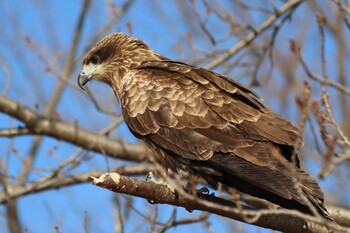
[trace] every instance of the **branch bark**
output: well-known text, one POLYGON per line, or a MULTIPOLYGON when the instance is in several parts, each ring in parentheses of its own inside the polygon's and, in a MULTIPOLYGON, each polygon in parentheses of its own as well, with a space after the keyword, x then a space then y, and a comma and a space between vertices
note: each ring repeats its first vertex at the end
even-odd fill
POLYGON ((168 204, 183 207, 188 210, 200 210, 205 211, 229 218, 263 227, 290 233, 305 232, 309 233, 338 232, 350 232, 350 230, 335 224, 309 216, 300 213, 296 211, 279 209, 275 210, 253 210, 237 208, 234 202, 228 201, 212 195, 199 194, 200 198, 181 192, 172 192, 171 188, 151 182, 141 181, 123 176, 117 173, 106 173, 97 178, 91 177, 94 185, 119 193, 127 194, 143 198, 159 204, 168 204))

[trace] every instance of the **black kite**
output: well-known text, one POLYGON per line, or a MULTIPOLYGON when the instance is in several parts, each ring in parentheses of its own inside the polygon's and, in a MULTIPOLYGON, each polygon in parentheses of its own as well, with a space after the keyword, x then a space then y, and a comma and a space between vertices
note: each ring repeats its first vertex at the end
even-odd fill
POLYGON ((83 87, 89 80, 93 79, 109 84, 121 105, 124 118, 130 130, 137 138, 142 139, 154 153, 158 162, 163 166, 175 172, 183 170, 202 177, 216 189, 218 182, 241 191, 270 201, 286 208, 296 209, 306 213, 311 213, 306 200, 314 206, 323 217, 331 219, 323 203, 323 194, 316 182, 300 168, 296 150, 302 145, 303 141, 298 129, 287 120, 279 116, 261 102, 257 94, 240 84, 220 74, 166 58, 151 49, 142 41, 121 33, 116 33, 106 37, 96 44, 85 56, 78 80, 79 87, 83 87))

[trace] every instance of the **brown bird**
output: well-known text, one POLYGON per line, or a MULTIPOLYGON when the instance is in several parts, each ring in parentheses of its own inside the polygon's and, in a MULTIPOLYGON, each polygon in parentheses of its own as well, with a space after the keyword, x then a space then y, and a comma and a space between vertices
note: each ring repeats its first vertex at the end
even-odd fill
POLYGON ((279 116, 261 102, 258 95, 249 89, 225 76, 206 69, 193 66, 164 57, 151 49, 142 41, 121 33, 115 33, 106 37, 96 44, 85 56, 78 83, 81 88, 92 79, 106 83, 112 88, 121 106, 125 121, 130 130, 137 138, 142 139, 153 152, 156 159, 162 166, 175 172, 182 170, 203 178, 216 189, 218 182, 243 192, 269 201, 285 208, 295 209, 312 215, 310 204, 325 218, 332 220, 323 203, 323 194, 316 182, 300 168, 297 150, 303 144, 303 140, 297 128, 287 120, 279 116))

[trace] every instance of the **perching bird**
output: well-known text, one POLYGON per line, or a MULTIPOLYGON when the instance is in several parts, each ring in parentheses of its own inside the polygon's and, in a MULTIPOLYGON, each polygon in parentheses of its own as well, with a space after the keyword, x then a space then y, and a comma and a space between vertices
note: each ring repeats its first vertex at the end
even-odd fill
POLYGON ((327 219, 331 219, 323 203, 323 194, 318 185, 310 176, 300 169, 299 161, 296 150, 303 144, 303 140, 297 128, 287 120, 279 116, 261 102, 257 94, 240 84, 225 76, 206 69, 171 60, 150 49, 144 42, 122 33, 108 35, 89 50, 83 61, 82 69, 78 79, 78 84, 82 88, 92 79, 106 83, 112 88, 121 106, 124 119, 131 132, 152 150, 156 159, 162 166, 175 172, 183 170, 203 178, 216 189, 218 182, 240 191, 269 201, 285 208, 293 209, 312 214, 309 206, 313 205, 318 212, 327 219))

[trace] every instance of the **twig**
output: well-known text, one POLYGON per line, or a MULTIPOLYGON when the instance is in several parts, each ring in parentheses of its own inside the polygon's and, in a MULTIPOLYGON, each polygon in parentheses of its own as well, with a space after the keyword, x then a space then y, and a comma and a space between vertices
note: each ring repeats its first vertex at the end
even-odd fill
POLYGON ((18 136, 31 134, 31 132, 28 128, 18 127, 19 128, 2 129, 0 129, 0 137, 9 137, 9 138, 18 136))
POLYGON ((324 79, 313 74, 307 65, 301 54, 300 49, 300 45, 295 41, 291 39, 290 41, 291 49, 294 53, 298 59, 302 66, 308 77, 313 80, 323 84, 334 88, 348 95, 350 95, 350 89, 346 88, 345 86, 333 81, 333 80, 328 79, 324 79))
POLYGON ((105 113, 112 116, 116 117, 120 117, 120 114, 117 113, 108 109, 105 109, 102 107, 100 105, 88 87, 86 89, 86 93, 89 98, 93 103, 96 109, 100 112, 105 113))
POLYGON ((230 58, 235 54, 248 45, 257 37, 270 27, 277 19, 279 19, 280 15, 286 13, 287 11, 295 9, 303 0, 290 0, 292 1, 287 1, 286 3, 257 28, 256 27, 255 31, 249 34, 243 39, 221 56, 213 60, 212 62, 205 66, 205 68, 210 69, 216 68, 217 67, 222 64, 230 58))
POLYGON ((317 14, 317 22, 319 26, 319 28, 321 39, 321 50, 322 68, 322 74, 324 78, 324 79, 328 79, 327 74, 326 66, 325 49, 325 40, 324 25, 325 25, 327 21, 326 16, 325 16, 321 14, 317 14))
MULTIPOLYGON (((9 188, 6 193, 5 191, 0 192, 0 205, 6 202, 9 200, 31 194, 45 191, 69 186, 88 182, 90 176, 99 176, 104 172, 98 171, 91 171, 89 172, 76 174, 68 176, 56 175, 58 176, 52 176, 48 179, 49 176, 43 178, 43 179, 24 185, 22 184, 7 186, 9 188)), ((153 169, 150 164, 144 163, 140 163, 135 165, 122 166, 115 169, 116 172, 126 175, 131 176, 145 175, 148 172, 153 169)))
POLYGON ((9 90, 10 86, 11 86, 12 76, 6 64, 0 59, 0 64, 7 78, 6 85, 5 84, 3 91, 2 89, 2 94, 5 95, 6 95, 9 90))
MULTIPOLYGON (((201 29, 208 38, 212 45, 216 45, 216 42, 214 37, 206 27, 205 25, 206 21, 205 23, 206 20, 202 21, 202 20, 198 11, 197 7, 195 3, 195 1, 191 1, 191 4, 196 17, 197 17, 199 24, 199 25, 201 29)), ((210 13, 210 9, 211 8, 207 7, 207 15, 206 19, 207 19, 210 13)))
POLYGON ((193 216, 189 218, 185 218, 177 220, 172 221, 168 221, 168 223, 157 232, 162 233, 166 232, 166 230, 170 229, 170 228, 182 225, 191 224, 193 223, 205 221, 211 215, 208 213, 202 213, 201 215, 197 216, 193 216))

